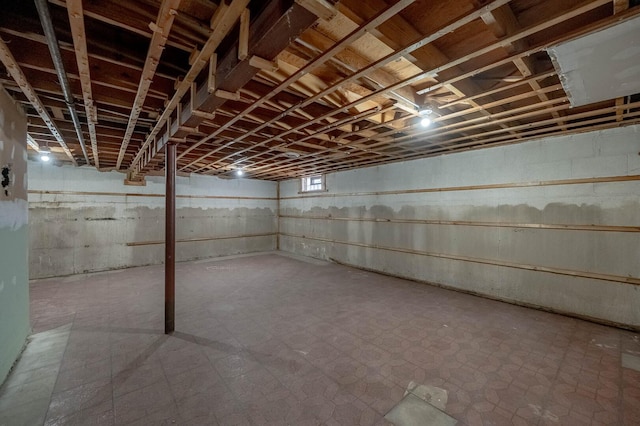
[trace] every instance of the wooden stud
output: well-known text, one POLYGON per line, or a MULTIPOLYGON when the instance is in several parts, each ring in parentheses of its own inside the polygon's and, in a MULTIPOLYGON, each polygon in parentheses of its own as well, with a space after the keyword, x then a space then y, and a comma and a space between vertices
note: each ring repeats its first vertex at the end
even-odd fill
MULTIPOLYGON (((209 137, 214 137, 233 124, 246 114, 261 106, 274 96, 287 88, 296 82, 315 68, 327 62, 346 47, 364 35, 369 30, 378 26, 398 13, 409 5, 415 0, 400 0, 395 4, 387 8, 371 19, 367 23, 351 33, 346 37, 302 68, 290 76, 271 91, 268 96, 264 96, 260 99, 252 104, 224 126, 222 126, 209 137)), ((251 135, 278 120, 274 119, 235 139, 239 141, 251 135)), ((322 96, 319 94, 307 99, 302 105, 289 108, 286 112, 310 104, 322 96)), ((204 143, 210 139, 205 139, 189 147, 182 155, 189 152, 204 143)), ((356 79, 355 75, 348 78, 349 81, 356 79)), ((496 2, 506 2, 510 0, 496 0, 496 2)), ((399 54, 393 60, 400 58, 403 54, 399 54)), ((434 39, 441 37, 437 36, 434 39)))
POLYGON ((188 59, 188 62, 190 66, 193 66, 197 59, 198 61, 200 53, 202 51, 198 50, 200 49, 194 48, 191 52, 188 59))
MULTIPOLYGON (((210 56, 214 53, 216 49, 230 31, 244 9, 248 6, 249 0, 234 0, 228 8, 225 2, 221 2, 211 21, 213 30, 207 41, 203 46, 197 57, 193 59, 193 64, 185 76, 184 80, 180 85, 171 99, 166 106, 149 136, 143 143, 143 148, 149 144, 154 143, 155 137, 164 127, 164 123, 167 121, 186 92, 190 89, 191 85, 209 60, 210 56)), ((137 166, 141 159, 139 150, 132 162, 132 166, 137 166)), ((140 165, 140 169, 144 169, 147 163, 140 165)), ((168 131, 170 135, 170 127, 168 131)))
POLYGON ((213 53, 210 58, 209 63, 209 70, 207 82, 207 90, 209 94, 215 93, 216 89, 216 83, 217 61, 217 54, 213 53))
POLYGON ((241 62, 248 57, 249 46, 250 24, 250 11, 246 7, 240 16, 240 25, 238 47, 238 58, 241 62))
POLYGON ((182 82, 184 78, 183 76, 178 76, 174 81, 173 87, 175 91, 178 87, 179 87, 182 82))
POLYGON ((173 25, 174 19, 181 0, 163 0, 159 10, 150 44, 148 50, 131 112, 116 164, 116 169, 120 168, 127 148, 132 137, 146 98, 148 94, 169 34, 173 25))

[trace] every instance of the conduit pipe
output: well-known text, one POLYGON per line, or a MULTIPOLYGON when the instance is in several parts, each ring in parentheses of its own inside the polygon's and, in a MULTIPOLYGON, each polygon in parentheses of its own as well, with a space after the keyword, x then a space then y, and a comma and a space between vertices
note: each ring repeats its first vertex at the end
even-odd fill
POLYGON ((72 94, 67 76, 62 59, 58 42, 52 22, 47 0, 35 0, 35 4, 37 8, 39 16, 47 41, 48 46, 63 93, 66 103, 74 125, 85 160, 87 164, 91 164, 88 157, 79 117, 75 107, 75 102, 72 94))

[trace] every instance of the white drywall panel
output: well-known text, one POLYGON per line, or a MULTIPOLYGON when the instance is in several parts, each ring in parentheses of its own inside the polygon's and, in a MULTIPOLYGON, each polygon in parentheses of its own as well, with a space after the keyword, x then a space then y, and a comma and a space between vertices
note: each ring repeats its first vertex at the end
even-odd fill
POLYGON ((3 382, 17 357, 20 353, 30 330, 29 313, 28 260, 28 231, 26 147, 27 121, 23 112, 13 101, 0 85, 0 251, 0 384, 3 382))

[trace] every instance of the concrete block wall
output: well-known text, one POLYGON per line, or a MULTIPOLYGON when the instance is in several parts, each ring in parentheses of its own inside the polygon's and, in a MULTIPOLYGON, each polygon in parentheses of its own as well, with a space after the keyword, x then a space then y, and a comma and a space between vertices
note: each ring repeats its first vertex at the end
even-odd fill
MULTIPOLYGON (((164 259, 164 177, 148 177, 146 186, 124 186, 124 174, 113 172, 100 172, 87 167, 58 167, 37 162, 29 162, 29 213, 31 218, 29 271, 31 279, 162 263, 164 259)), ((212 177, 194 175, 190 177, 177 177, 176 224, 176 259, 182 261, 276 249, 277 183, 244 179, 225 180, 212 177)))
POLYGON ((328 259, 393 275, 424 281, 517 303, 531 305, 640 329, 640 126, 629 126, 615 129, 549 138, 512 145, 330 174, 326 176, 327 192, 300 194, 298 179, 280 183, 280 249, 317 258, 328 259))
POLYGON ((28 239, 27 169, 27 154, 26 149, 27 121, 26 116, 20 107, 16 105, 0 85, 0 385, 4 381, 14 362, 21 352, 30 329, 29 314, 29 295, 27 251, 28 239))

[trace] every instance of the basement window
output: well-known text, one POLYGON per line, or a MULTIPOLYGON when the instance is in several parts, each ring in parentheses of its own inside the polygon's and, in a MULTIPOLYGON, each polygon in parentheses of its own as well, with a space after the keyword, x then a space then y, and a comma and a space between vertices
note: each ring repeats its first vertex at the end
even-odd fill
POLYGON ((313 175, 315 176, 303 177, 301 180, 301 192, 304 193, 309 192, 313 192, 326 191, 325 179, 325 175, 313 175))

